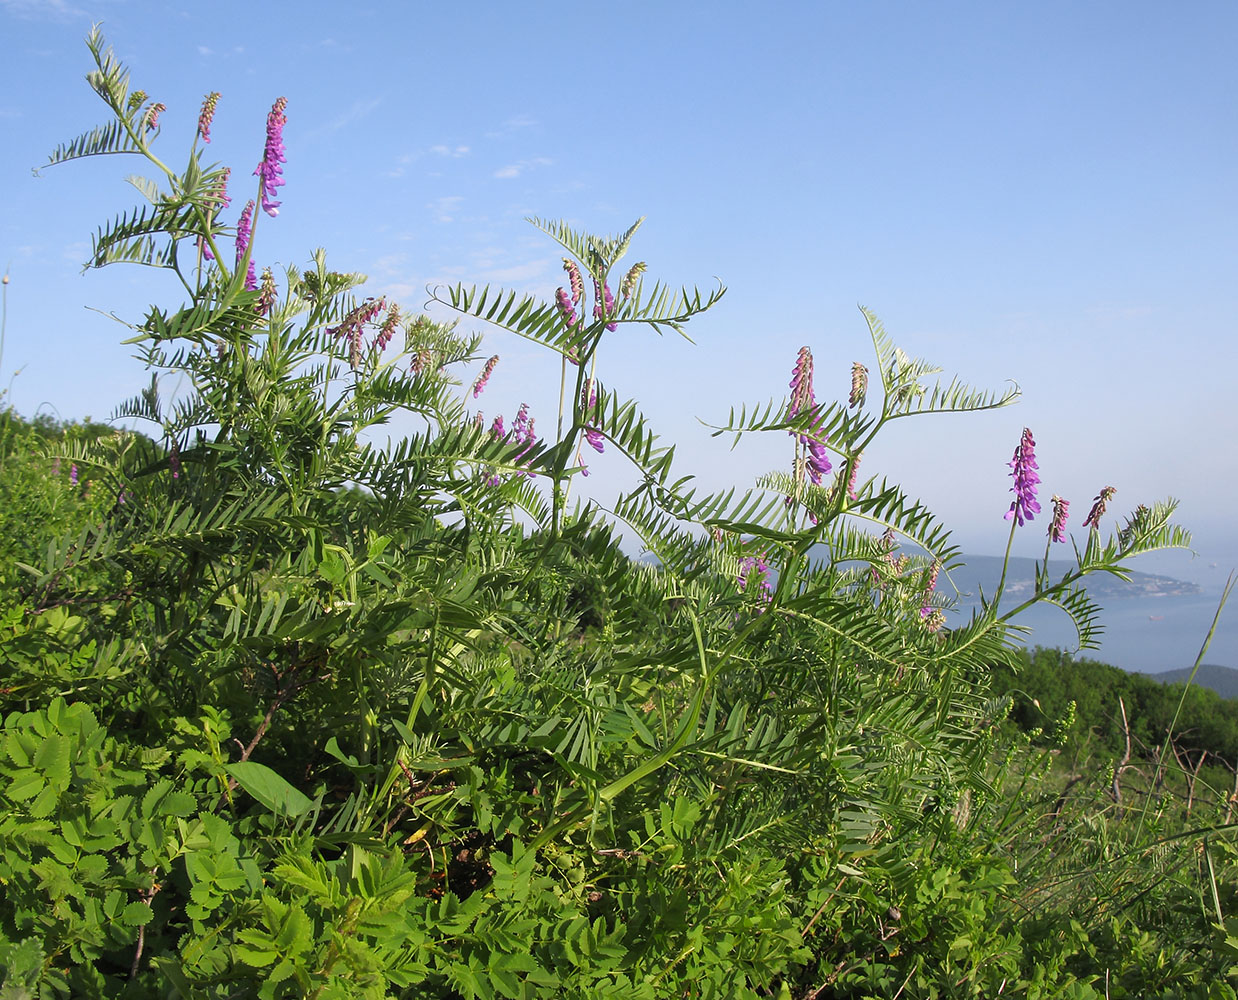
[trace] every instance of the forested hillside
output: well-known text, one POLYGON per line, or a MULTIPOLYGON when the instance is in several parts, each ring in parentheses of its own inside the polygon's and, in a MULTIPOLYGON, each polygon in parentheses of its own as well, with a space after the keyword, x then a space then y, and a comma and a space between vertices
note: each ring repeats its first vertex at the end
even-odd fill
POLYGON ((1012 719, 1025 733, 1036 729, 1052 731, 1057 721, 1065 717, 1072 702, 1075 706, 1075 735, 1090 735, 1098 748, 1120 753, 1125 745, 1127 727, 1136 752, 1149 756, 1162 745, 1171 723, 1181 708, 1174 731, 1176 744, 1191 751, 1204 751, 1238 767, 1238 700, 1225 698, 1200 684, 1166 683, 1158 676, 1133 673, 1083 657, 1077 658, 1060 650, 1037 648, 1031 652, 1020 650, 1014 660, 995 669, 994 684, 1013 693, 1012 719), (1127 717, 1127 726, 1122 722, 1122 707, 1127 717))

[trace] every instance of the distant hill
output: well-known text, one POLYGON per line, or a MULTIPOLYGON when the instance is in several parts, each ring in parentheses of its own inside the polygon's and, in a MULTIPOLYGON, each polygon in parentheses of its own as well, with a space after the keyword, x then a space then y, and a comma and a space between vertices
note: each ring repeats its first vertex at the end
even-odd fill
MULTIPOLYGON (((1194 680, 1195 684, 1213 690, 1223 698, 1238 698, 1238 669, 1214 664, 1201 664, 1194 680)), ((1192 673, 1190 667, 1150 674, 1153 679, 1166 683, 1184 683, 1192 673)))
MULTIPOLYGON (((1107 573, 1090 576, 1084 582, 1090 596, 1100 601, 1192 595, 1202 593, 1202 588, 1197 584, 1155 574, 1131 571, 1129 583, 1107 573)), ((955 584, 965 592, 979 584, 988 596, 993 593, 1001 576, 1003 558, 994 556, 963 555, 964 567, 952 575, 955 584)), ((1024 557, 1011 557, 1005 592, 1010 599, 1031 595, 1034 584, 1036 560, 1024 557)), ((1050 579, 1059 580, 1074 564, 1065 561, 1050 562, 1050 579)))

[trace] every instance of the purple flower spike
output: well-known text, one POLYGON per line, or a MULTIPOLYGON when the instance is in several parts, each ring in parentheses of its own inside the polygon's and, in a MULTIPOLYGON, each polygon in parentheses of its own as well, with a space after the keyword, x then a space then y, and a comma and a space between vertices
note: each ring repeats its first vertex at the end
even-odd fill
POLYGON ((1051 499, 1053 510, 1052 521, 1048 533, 1052 542, 1066 542, 1066 526, 1070 502, 1055 494, 1051 499))
MULTIPOLYGON (((237 224, 236 243, 236 262, 239 267, 244 258, 250 242, 252 231, 252 216, 255 205, 251 199, 246 205, 237 224)), ((254 291, 258 288, 254 262, 251 258, 248 264, 245 286, 246 291, 254 291)))
POLYGON ((71 463, 69 473, 69 479, 71 484, 76 485, 78 482, 79 475, 76 463, 71 463))
POLYGON ((769 577, 769 567, 763 556, 748 556, 741 559, 738 577, 738 583, 741 591, 747 591, 749 582, 754 576, 759 582, 759 591, 756 597, 760 603, 768 603, 772 598, 773 589, 769 577))
POLYGON ((604 438, 600 430, 593 428, 585 428, 585 436, 590 446, 599 453, 603 453, 604 449, 604 438))
MULTIPOLYGON (((613 315, 615 306, 615 301, 608 284, 601 285, 594 279, 595 293, 594 318, 599 319, 613 315), (603 302, 605 307, 603 312, 603 302)), ((617 329, 617 323, 607 322, 606 329, 614 333, 617 329)))
POLYGON ((854 362, 852 367, 851 382, 851 388, 849 396, 849 407, 863 406, 866 396, 868 381, 868 369, 859 362, 854 362))
POLYGON ((496 355, 489 358, 481 373, 472 388, 472 393, 474 398, 478 397, 484 389, 493 371, 499 360, 499 356, 496 355))
POLYGON ((145 119, 145 123, 147 131, 152 131, 159 127, 158 119, 163 112, 167 110, 166 105, 160 102, 151 106, 146 115, 145 119))
POLYGON ((564 288, 559 287, 556 292, 556 304, 564 320, 565 324, 570 327, 576 324, 576 317, 571 298, 564 288))
POLYGON ((253 173, 262 179, 261 192, 262 208, 269 216, 276 217, 281 202, 273 200, 277 189, 285 184, 282 174, 282 164, 286 161, 282 133, 287 120, 284 113, 287 103, 286 98, 281 96, 274 104, 268 115, 266 144, 263 159, 253 173))
POLYGON ((392 302, 387 310, 387 314, 375 338, 373 347, 381 354, 393 338, 401 318, 401 311, 398 303, 392 302))
POLYGON ((1103 488, 1094 500, 1093 505, 1083 525, 1085 528, 1090 527, 1099 528, 1099 523, 1106 511, 1107 504, 1116 493, 1116 488, 1109 486, 1103 488))
POLYGON ((1014 481, 1011 491, 1016 493, 1016 497, 1005 516, 1007 520, 1015 518, 1019 526, 1023 526, 1025 522, 1034 520, 1034 515, 1042 510, 1036 499, 1036 488, 1040 481, 1034 450, 1035 442, 1030 429, 1024 428, 1021 440, 1014 453, 1013 460, 1009 463, 1014 481))
POLYGON ((525 441, 529 426, 528 409, 528 403, 522 403, 513 422, 512 432, 514 440, 521 442, 525 441))
POLYGON ((791 394, 791 401, 787 417, 794 417, 803 409, 811 408, 815 402, 813 388, 813 360, 810 348, 803 346, 799 351, 790 382, 791 394))
POLYGON ((564 270, 568 274, 571 290, 571 300, 572 304, 578 304, 582 301, 584 293, 583 281, 579 268, 575 262, 565 256, 563 260, 564 270))
POLYGON ((205 97, 200 114, 198 126, 198 132, 203 142, 209 144, 211 140, 210 129, 221 94, 217 92, 212 92, 205 97))
POLYGON ((221 173, 219 184, 213 196, 213 200, 217 203, 215 210, 216 212, 229 207, 231 203, 231 199, 227 191, 228 182, 230 178, 231 168, 226 166, 221 173))
POLYGON ((806 469, 809 478, 813 484, 819 486, 825 476, 829 474, 832 468, 824 443, 809 437, 805 437, 801 439, 807 448, 806 469))
POLYGON ((854 501, 856 498, 856 487, 858 475, 858 470, 862 454, 857 454, 851 459, 849 475, 847 485, 847 491, 848 499, 854 501))

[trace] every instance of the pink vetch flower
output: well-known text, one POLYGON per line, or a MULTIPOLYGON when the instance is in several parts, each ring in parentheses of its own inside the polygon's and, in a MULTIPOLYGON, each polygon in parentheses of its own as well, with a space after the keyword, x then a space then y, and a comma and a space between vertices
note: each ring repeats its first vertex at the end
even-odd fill
POLYGON ((1083 528, 1092 527, 1098 529, 1101 517, 1105 514, 1108 503, 1116 493, 1116 488, 1106 485, 1094 499, 1092 508, 1083 524, 1083 528))
POLYGON ((152 105, 147 112, 145 116, 145 126, 147 131, 152 131, 158 128, 158 120, 160 115, 167 110, 166 105, 161 102, 152 105))
POLYGON ((1038 466, 1035 459, 1035 442, 1030 429, 1024 428, 1020 442, 1009 465, 1013 470, 1011 474, 1014 481, 1011 491, 1016 493, 1016 497, 1005 516, 1007 520, 1015 518, 1019 526, 1023 526, 1025 522, 1034 520, 1034 514, 1040 513, 1041 508, 1036 498, 1036 487, 1041 482, 1037 472, 1038 466))
POLYGON ((528 404, 522 403, 513 422, 512 433, 513 439, 518 442, 525 442, 529 429, 528 404))
POLYGON ((504 439, 506 435, 504 427, 504 422, 501 414, 495 417, 491 430, 492 435, 496 441, 504 439))
POLYGON ((769 577, 769 567, 763 556, 747 556, 741 559, 737 580, 741 592, 747 592, 749 583, 755 580, 759 582, 759 589, 757 593, 757 600, 763 604, 768 603, 772 598, 773 589, 769 577))
POLYGON ((401 317, 401 310, 398 303, 392 302, 387 309, 387 314, 376 335, 373 344, 375 350, 382 353, 393 338, 401 317))
POLYGON ((77 464, 75 463, 71 463, 69 473, 69 480, 72 485, 77 485, 79 476, 77 464))
POLYGON ((219 183, 215 191, 212 196, 212 200, 218 203, 214 211, 219 211, 229 207, 231 203, 231 199, 228 193, 227 189, 231 171, 231 167, 225 167, 221 173, 219 183))
POLYGON ((1052 507, 1052 521, 1048 530, 1049 536, 1052 542, 1066 542, 1066 526, 1069 509, 1069 502, 1057 495, 1053 495, 1051 499, 1052 507))
POLYGON ((287 119, 284 113, 287 103, 286 98, 281 96, 273 105, 267 120, 267 134, 263 159, 253 173, 261 178, 261 190, 262 208, 271 217, 277 216, 280 202, 273 199, 277 189, 285 184, 282 174, 282 164, 286 162, 285 151, 282 135, 287 119))
MULTIPOLYGON (((532 448, 536 441, 535 420, 528 416, 528 409, 527 404, 522 404, 513 423, 512 436, 516 442, 523 442, 525 446, 515 457, 517 461, 523 458, 532 448)), ((535 473, 529 469, 525 474, 530 478, 535 478, 535 473)))
POLYGON ((385 298, 381 297, 377 299, 368 298, 349 312, 337 327, 327 328, 328 335, 348 340, 350 365, 355 369, 361 362, 361 344, 365 325, 373 320, 386 306, 385 298))
POLYGON ((270 268, 264 268, 261 281, 259 300, 257 306, 258 313, 263 316, 267 316, 277 299, 277 291, 274 277, 270 268))
POLYGON ((620 293, 623 298, 630 298, 636 289, 637 284, 647 267, 646 262, 638 262, 631 267, 622 280, 620 286, 620 293))
POLYGON ((432 354, 428 348, 421 348, 413 357, 410 363, 410 371, 414 376, 418 376, 430 370, 432 361, 432 354))
POLYGON ((929 633, 935 633, 939 631, 945 623, 945 614, 939 609, 935 609, 930 606, 926 605, 921 607, 920 612, 920 618, 921 624, 929 633))
POLYGON ((472 388, 473 397, 477 398, 485 388, 488 381, 499 360, 499 355, 494 355, 488 359, 481 373, 475 382, 472 388))
POLYGON ((813 485, 820 486, 825 476, 829 474, 832 468, 825 445, 814 437, 806 436, 801 436, 800 440, 806 447, 805 469, 809 478, 813 485))
POLYGON ((868 369, 859 362, 854 362, 852 366, 851 381, 851 388, 849 396, 849 407, 861 406, 865 401, 868 383, 868 369))
MULTIPOLYGON (((246 205, 238 221, 236 236, 236 263, 239 268, 248 249, 252 233, 252 216, 255 205, 251 199, 246 205)), ((248 263, 244 289, 251 292, 258 288, 255 265, 251 257, 248 263)))
POLYGON ((204 143, 209 144, 211 140, 210 129, 216 110, 217 103, 222 95, 218 92, 210 92, 204 99, 198 123, 198 133, 204 143))
POLYGON ((568 293, 563 287, 559 287, 556 292, 555 298, 556 304, 565 323, 569 327, 574 326, 577 320, 572 300, 568 293))
POLYGON ((597 453, 604 453, 604 437, 601 431, 595 428, 587 427, 585 430, 585 437, 589 444, 597 453))
POLYGON ((862 454, 857 454, 850 459, 849 475, 846 487, 848 499, 853 501, 857 498, 856 487, 859 465, 861 460, 862 454))
MULTIPOLYGON (((595 295, 594 318, 599 319, 613 315, 615 307, 615 301, 608 284, 601 284, 594 278, 595 295)), ((617 323, 607 321, 606 330, 613 333, 617 330, 617 323)))
POLYGON ((791 398, 787 416, 792 419, 802 410, 815 406, 813 386, 813 360, 810 348, 804 345, 799 351, 790 382, 791 398))
POLYGON ((580 304, 584 295, 583 280, 578 265, 569 258, 563 257, 564 270, 568 275, 571 292, 570 296, 572 304, 580 304))

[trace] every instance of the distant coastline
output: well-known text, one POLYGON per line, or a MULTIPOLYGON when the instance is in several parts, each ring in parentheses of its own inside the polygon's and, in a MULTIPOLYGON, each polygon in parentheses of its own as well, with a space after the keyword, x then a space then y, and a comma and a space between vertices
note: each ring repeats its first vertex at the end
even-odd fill
MULTIPOLYGON (((1036 606, 1018 620, 1031 630, 1028 635, 1014 637, 1021 645, 1056 647, 1133 672, 1157 674, 1191 668, 1215 616, 1220 591, 1197 582, 1131 570, 1129 583, 1109 574, 1097 574, 1083 581, 1089 594, 1101 607, 1104 628, 1099 649, 1078 650, 1078 639, 1066 613, 1051 606, 1036 606)), ((979 606, 981 593, 990 598, 995 593, 1003 562, 1000 556, 962 555, 965 565, 938 583, 938 590, 949 596, 954 593, 951 583, 960 590, 957 607, 951 616, 956 623, 979 606)), ((1209 664, 1238 670, 1238 607, 1230 604, 1223 612, 1205 659, 1209 664)), ((1035 559, 1011 557, 1002 606, 1023 601, 1034 591, 1035 559)), ((1050 563, 1050 579, 1060 579, 1072 565, 1065 561, 1050 563)))

